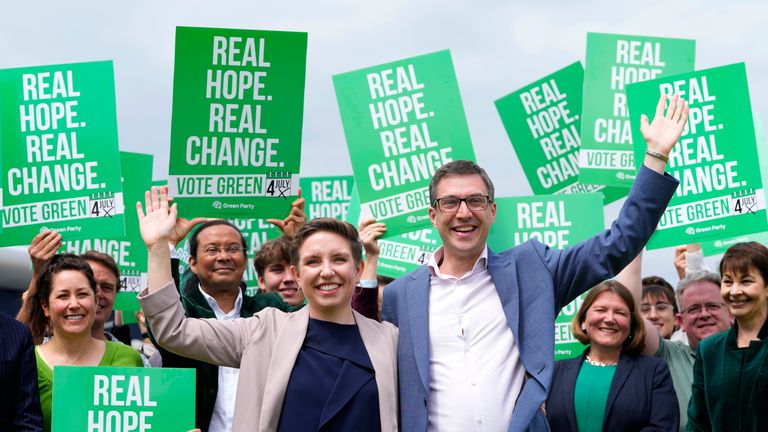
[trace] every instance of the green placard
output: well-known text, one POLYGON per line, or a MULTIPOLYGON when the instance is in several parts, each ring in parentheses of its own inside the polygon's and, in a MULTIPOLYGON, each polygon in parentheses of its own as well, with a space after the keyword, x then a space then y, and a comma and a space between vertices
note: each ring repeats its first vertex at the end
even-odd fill
POLYGON ((121 188, 115 107, 114 79, 112 62, 106 61, 0 70, 0 159, 2 163, 3 190, 0 205, 3 209, 1 246, 28 244, 35 235, 45 229, 61 231, 65 239, 120 236, 124 234, 123 196, 121 188))
MULTIPOLYGON (((690 109, 689 118, 678 144, 671 150, 667 171, 680 180, 680 184, 647 246, 648 250, 683 244, 735 237, 748 234, 768 231, 765 207, 765 198, 761 176, 745 67, 743 63, 739 63, 632 85, 627 90, 630 111, 637 119, 642 112, 652 118, 660 93, 679 93, 688 101, 690 109)), ((633 125, 633 133, 638 143, 635 150, 637 159, 645 152, 638 122, 633 125)))
MULTIPOLYGON (((736 243, 754 241, 764 244, 768 244, 768 233, 757 233, 739 236, 735 238, 725 239, 719 239, 712 241, 702 242, 701 247, 704 256, 718 255, 724 253, 728 248, 736 243)), ((768 178, 768 146, 759 113, 753 113, 753 117, 755 129, 755 133, 760 170, 763 182, 768 178)), ((766 191, 764 187, 764 196, 766 191)))
POLYGON ((237 217, 258 218, 287 213, 298 190, 306 61, 307 34, 294 32, 177 27, 176 36, 169 178, 169 191, 179 204, 181 215, 187 217, 237 217))
POLYGON ((474 160, 474 153, 449 50, 432 53, 337 75, 333 79, 356 184, 360 197, 363 215, 373 217, 387 224, 389 235, 401 234, 430 226, 427 210, 429 203, 428 185, 435 170, 446 162, 462 159, 474 160))
POLYGON ((582 144, 579 160, 581 182, 629 188, 634 180, 637 172, 633 151, 633 140, 627 106, 626 86, 633 83, 694 71, 695 45, 694 40, 608 34, 588 33, 582 122, 582 144))
POLYGON ((114 307, 116 310, 137 311, 141 309, 135 296, 146 286, 147 276, 147 250, 139 231, 138 219, 135 213, 135 202, 144 202, 144 192, 150 189, 152 185, 151 179, 153 167, 153 156, 149 154, 144 154, 120 151, 120 155, 124 200, 126 205, 125 236, 112 238, 92 238, 63 241, 60 251, 81 254, 90 250, 95 250, 110 255, 115 259, 120 271, 120 290, 117 294, 114 307))
POLYGON ((423 265, 427 264, 433 253, 442 243, 438 231, 432 227, 396 236, 384 238, 378 241, 380 252, 377 273, 388 277, 397 278, 414 270, 423 265))
POLYGON ((352 176, 330 176, 326 177, 309 177, 300 179, 300 183, 302 190, 302 195, 305 199, 305 212, 308 220, 323 217, 328 217, 346 220, 352 190, 354 185, 354 181, 352 176))
MULTIPOLYGON (((278 238, 283 233, 264 219, 228 219, 228 221, 237 227, 243 235, 246 241, 248 255, 247 260, 245 273, 243 275, 243 279, 247 286, 246 295, 254 295, 258 289, 258 279, 257 274, 253 265, 253 258, 263 244, 270 240, 278 238)), ((189 257, 188 240, 189 236, 177 245, 176 252, 179 258, 180 272, 179 272, 182 277, 181 286, 184 287, 184 275, 189 267, 189 257)), ((195 227, 190 234, 196 230, 195 227)))
MULTIPOLYGON (((603 206, 601 193, 588 193, 576 195, 546 195, 529 197, 497 198, 497 218, 491 229, 488 241, 489 247, 497 252, 519 245, 531 238, 535 238, 553 248, 567 248, 596 234, 604 229, 603 206)), ((555 359, 573 358, 584 350, 584 346, 573 337, 571 330, 570 323, 583 299, 584 294, 562 309, 555 322, 555 359)))
POLYGON ((185 432, 195 428, 195 369, 62 366, 55 366, 54 371, 52 413, 52 432, 91 431, 106 431, 137 432, 152 431, 185 432))
POLYGON ((600 191, 606 195, 606 201, 610 202, 626 194, 624 188, 607 188, 601 185, 583 184, 578 182, 579 169, 578 164, 579 158, 583 80, 584 72, 580 62, 576 62, 499 99, 495 103, 497 110, 533 192, 535 195, 569 193, 584 193, 600 191))

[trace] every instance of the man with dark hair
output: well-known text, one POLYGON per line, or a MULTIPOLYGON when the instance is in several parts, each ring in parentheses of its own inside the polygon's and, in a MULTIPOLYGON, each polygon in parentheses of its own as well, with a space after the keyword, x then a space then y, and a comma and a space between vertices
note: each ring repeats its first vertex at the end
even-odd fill
POLYGON ((687 104, 674 96, 665 115, 666 97, 661 97, 652 124, 642 115, 640 128, 647 143, 646 157, 633 187, 616 221, 610 229, 566 250, 554 250, 533 239, 499 254, 488 249, 486 240, 496 216, 493 185, 483 169, 469 161, 449 162, 437 170, 430 185, 430 219, 439 232, 444 245, 435 252, 427 265, 387 286, 384 291, 382 317, 400 327, 398 347, 401 425, 402 431, 453 430, 471 430, 548 431, 549 427, 541 409, 549 391, 554 367, 554 320, 558 311, 584 291, 613 276, 635 257, 650 237, 678 184, 674 178, 664 173, 666 162, 684 127, 688 112, 687 104))
POLYGON ((277 294, 287 303, 291 305, 296 306, 303 304, 305 298, 290 270, 290 241, 284 235, 276 239, 265 242, 254 256, 253 264, 257 274, 259 289, 265 292, 273 292, 277 294))

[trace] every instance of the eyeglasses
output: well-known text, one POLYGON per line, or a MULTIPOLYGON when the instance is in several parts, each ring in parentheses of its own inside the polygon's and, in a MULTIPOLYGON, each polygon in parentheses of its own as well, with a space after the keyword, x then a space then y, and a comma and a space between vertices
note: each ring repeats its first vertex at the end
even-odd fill
POLYGON ((432 205, 438 207, 441 212, 449 213, 458 212, 462 202, 464 202, 469 210, 474 211, 480 211, 486 209, 492 200, 488 195, 481 195, 471 195, 465 198, 460 198, 453 196, 449 196, 441 198, 435 199, 432 205))
POLYGON ((693 315, 697 315, 701 313, 704 308, 711 313, 715 313, 721 310, 725 303, 720 302, 718 303, 712 303, 696 304, 689 307, 683 310, 683 314, 693 315))
POLYGON ((232 244, 227 246, 221 247, 216 246, 212 245, 207 246, 203 251, 204 254, 209 257, 214 257, 219 255, 222 251, 230 256, 237 255, 241 253, 244 253, 244 249, 239 245, 232 244))
POLYGON ((662 313, 673 310, 673 306, 669 303, 665 302, 659 302, 654 305, 644 303, 640 305, 640 309, 641 313, 649 313, 653 308, 658 313, 662 313))

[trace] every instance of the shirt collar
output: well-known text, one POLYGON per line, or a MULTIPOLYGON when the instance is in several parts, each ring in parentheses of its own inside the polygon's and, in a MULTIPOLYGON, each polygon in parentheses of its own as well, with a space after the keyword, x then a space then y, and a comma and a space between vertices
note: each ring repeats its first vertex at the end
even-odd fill
POLYGON ((230 312, 226 313, 220 308, 216 300, 211 296, 205 292, 202 288, 200 284, 198 284, 198 288, 200 292, 210 307, 211 307, 215 314, 219 314, 225 316, 239 316, 242 304, 243 299, 242 290, 238 288, 238 295, 233 308, 230 312))
MULTIPOLYGON (((444 246, 440 246, 432 255, 427 264, 430 271, 433 276, 444 277, 440 271, 439 267, 439 263, 441 263, 444 257, 444 246)), ((473 274, 479 271, 486 270, 488 263, 488 248, 486 244, 481 254, 475 262, 471 271, 461 277, 463 277, 469 274, 473 274)))

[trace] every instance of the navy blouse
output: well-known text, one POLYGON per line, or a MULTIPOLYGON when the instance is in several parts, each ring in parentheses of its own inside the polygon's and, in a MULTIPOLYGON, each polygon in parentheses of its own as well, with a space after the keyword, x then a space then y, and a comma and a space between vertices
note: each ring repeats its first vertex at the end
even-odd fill
POLYGON ((345 325, 310 318, 305 340, 297 358, 289 380, 277 430, 281 432, 308 431, 380 431, 380 418, 378 394, 374 370, 356 325, 345 325))

